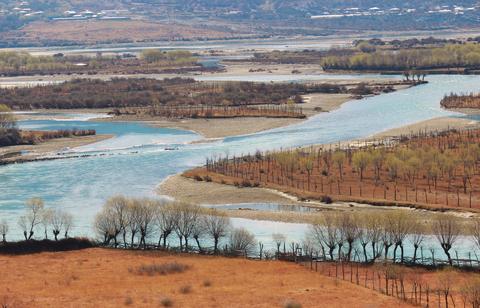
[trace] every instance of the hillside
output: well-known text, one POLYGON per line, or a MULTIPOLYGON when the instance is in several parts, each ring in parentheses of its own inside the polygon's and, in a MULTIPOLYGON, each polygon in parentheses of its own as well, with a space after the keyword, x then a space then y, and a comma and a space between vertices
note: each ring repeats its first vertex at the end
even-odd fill
MULTIPOLYGON (((13 46, 34 44, 36 38, 43 39, 42 34, 49 31, 48 25, 38 24, 21 32, 16 31, 8 32, 22 27, 36 21, 61 21, 71 27, 73 22, 96 21, 101 22, 122 20, 135 22, 144 21, 164 22, 168 25, 188 25, 198 29, 229 33, 233 36, 241 36, 246 34, 265 35, 323 35, 342 30, 388 30, 392 31, 405 30, 431 30, 464 27, 477 27, 480 16, 480 8, 474 0, 453 1, 448 0, 433 0, 420 2, 392 0, 387 2, 351 0, 328 1, 324 0, 303 0, 299 1, 273 0, 249 0, 245 1, 221 0, 208 1, 204 0, 171 1, 163 0, 101 0, 95 1, 61 0, 41 0, 30 3, 17 0, 9 0, 0 2, 0 47, 13 38, 17 38, 13 46), (10 35, 1 35, 6 32, 10 35), (285 20, 290 20, 286 25, 285 20)), ((171 40, 172 38, 156 34, 148 36, 143 40, 171 40)), ((114 42, 131 41, 131 32, 127 32, 123 37, 113 39, 114 42)), ((196 35, 176 35, 175 39, 197 39, 196 35)), ((205 38, 229 37, 221 35, 204 32, 205 38)), ((54 42, 40 42, 44 45, 59 44, 58 40, 54 42)), ((62 44, 72 43, 76 39, 66 39, 62 44)), ((85 29, 79 32, 80 38, 86 34, 85 29)))

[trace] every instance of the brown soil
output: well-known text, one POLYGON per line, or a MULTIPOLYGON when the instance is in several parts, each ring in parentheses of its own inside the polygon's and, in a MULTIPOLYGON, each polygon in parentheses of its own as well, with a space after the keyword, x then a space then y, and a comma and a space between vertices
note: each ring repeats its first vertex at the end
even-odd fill
POLYGON ((244 259, 181 255, 170 255, 152 252, 131 252, 102 249, 90 249, 76 252, 46 253, 23 256, 0 256, 0 264, 2 268, 2 278, 0 282, 0 303, 15 307, 120 307, 124 306, 141 307, 162 307, 161 300, 167 298, 173 302, 173 307, 283 307, 288 300, 300 303, 304 307, 384 307, 392 305, 403 307, 409 306, 396 299, 348 282, 342 282, 308 270, 296 264, 276 261, 250 261, 244 259), (138 266, 145 265, 169 263, 176 262, 190 266, 185 272, 166 275, 139 275, 134 271, 138 266), (184 294, 179 290, 185 286, 190 286, 191 292, 184 294), (210 282, 211 286, 205 286, 206 281, 210 282))

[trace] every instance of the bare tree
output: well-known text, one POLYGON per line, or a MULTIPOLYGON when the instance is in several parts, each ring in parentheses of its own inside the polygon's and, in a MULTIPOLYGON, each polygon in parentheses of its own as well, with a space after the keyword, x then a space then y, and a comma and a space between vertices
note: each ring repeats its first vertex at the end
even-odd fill
POLYGON ((446 214, 437 215, 432 224, 432 230, 435 236, 447 257, 450 265, 453 265, 452 259, 450 254, 450 250, 458 238, 461 233, 462 229, 460 223, 457 218, 446 214))
POLYGON ((415 219, 414 224, 413 223, 411 232, 412 234, 412 243, 414 247, 414 252, 412 261, 415 263, 417 258, 417 253, 418 249, 421 245, 423 242, 425 238, 426 228, 425 224, 419 219, 415 219))
POLYGON ((205 232, 213 239, 214 243, 214 252, 217 253, 218 251, 218 245, 220 238, 225 237, 231 227, 231 223, 229 217, 225 214, 220 212, 216 210, 213 210, 208 213, 209 214, 204 216, 203 220, 203 224, 205 228, 205 232))
MULTIPOLYGON (((105 210, 108 211, 114 220, 115 232, 116 235, 122 234, 123 242, 126 247, 126 237, 128 221, 128 212, 130 200, 123 196, 114 196, 108 200, 105 206, 105 210)), ((115 236, 115 245, 117 245, 117 241, 115 236)))
POLYGON ((109 214, 109 213, 104 210, 103 210, 97 214, 95 218, 94 227, 98 235, 102 238, 103 238, 103 244, 107 245, 108 246, 115 236, 115 230, 114 221, 109 214))
POLYGON ((357 220, 352 213, 344 212, 339 215, 338 227, 339 226, 341 237, 347 242, 348 246, 347 256, 347 260, 350 261, 354 242, 358 239, 360 230, 358 225, 357 220))
POLYGON ((384 217, 381 221, 382 227, 381 235, 381 239, 384 251, 384 259, 386 260, 388 257, 388 253, 389 249, 394 243, 394 238, 391 225, 390 226, 389 219, 385 218, 384 217))
POLYGON ((312 237, 321 245, 325 245, 328 249, 329 255, 331 260, 335 259, 334 258, 334 251, 339 241, 340 236, 336 216, 333 214, 324 214, 321 218, 317 220, 311 225, 310 230, 312 237))
POLYGON ((2 235, 2 239, 3 243, 6 243, 6 237, 8 233, 9 229, 9 226, 6 220, 2 220, 0 223, 0 234, 2 235))
POLYGON ((367 168, 370 162, 370 156, 368 152, 362 151, 357 151, 359 152, 355 152, 352 158, 352 161, 353 165, 358 171, 360 175, 360 180, 363 181, 365 168, 366 169, 367 168))
POLYGON ((367 229, 367 233, 370 240, 372 251, 372 259, 375 260, 381 256, 382 248, 381 243, 383 226, 382 222, 383 220, 383 216, 376 214, 368 214, 370 215, 365 215, 366 219, 365 225, 367 229))
POLYGON ((161 234, 161 238, 163 241, 163 248, 166 248, 166 244, 168 236, 175 230, 179 216, 179 212, 175 203, 171 203, 161 207, 157 213, 156 218, 159 229, 161 234))
POLYGON ((71 223, 71 215, 59 209, 52 211, 51 212, 50 219, 50 223, 52 227, 52 232, 56 242, 58 239, 58 237, 62 230, 65 230, 65 234, 69 234, 68 233, 67 229, 71 223))
POLYGON ((177 206, 178 214, 178 218, 175 230, 180 241, 180 249, 183 249, 182 239, 186 240, 185 241, 185 250, 188 251, 188 240, 191 236, 197 222, 197 218, 199 217, 200 211, 200 207, 196 205, 186 204, 178 204, 177 206))
POLYGON ((404 258, 404 249, 403 244, 406 238, 410 233, 412 229, 412 224, 413 220, 411 215, 405 211, 401 210, 393 211, 388 214, 387 217, 388 224, 390 225, 391 231, 393 238, 394 248, 393 261, 396 262, 396 251, 399 246, 401 250, 401 261, 403 264, 404 258))
POLYGON ((230 250, 234 253, 243 253, 248 254, 252 252, 256 246, 255 236, 244 228, 237 228, 231 231, 229 245, 230 243, 230 250))
POLYGON ((480 248, 480 220, 479 218, 475 218, 470 226, 470 231, 472 235, 475 245, 480 248))
POLYGON ((480 280, 477 278, 473 278, 468 281, 462 291, 465 295, 466 298, 472 306, 474 308, 479 308, 480 306, 480 280))
POLYGON ((135 237, 139 232, 140 234, 141 217, 140 202, 137 200, 131 200, 128 205, 127 210, 127 223, 126 228, 130 235, 130 243, 131 247, 133 247, 135 242, 135 237))
POLYGON ((451 290, 453 287, 455 282, 454 279, 455 272, 451 269, 445 269, 439 274, 438 279, 438 283, 439 289, 443 294, 443 295, 445 302, 445 307, 448 308, 449 306, 449 301, 448 299, 450 295, 451 297, 451 290))
POLYGON ((140 240, 139 244, 141 247, 142 243, 145 249, 146 247, 146 240, 153 234, 154 230, 154 224, 157 208, 158 210, 159 202, 157 201, 146 199, 140 199, 139 202, 139 214, 140 222, 139 226, 140 234, 140 240))
POLYGON ((204 252, 203 251, 200 241, 201 238, 206 234, 205 215, 200 215, 197 219, 192 232, 192 237, 195 241, 199 250, 200 253, 204 252))
POLYGON ((34 235, 35 229, 41 222, 41 217, 44 207, 44 203, 42 199, 38 198, 33 198, 26 201, 26 209, 27 213, 19 218, 19 225, 23 230, 25 240, 30 240, 34 235))
POLYGON ((343 166, 345 162, 346 158, 346 156, 345 152, 341 150, 338 150, 334 152, 332 156, 332 159, 337 166, 339 171, 339 177, 341 181, 343 178, 343 166))
POLYGON ((277 257, 280 253, 280 249, 281 245, 285 243, 286 239, 286 236, 282 234, 277 233, 273 233, 275 234, 272 234, 272 238, 275 244, 277 249, 276 254, 277 252, 277 257))
POLYGON ((52 209, 44 209, 41 214, 40 220, 40 224, 43 228, 44 232, 44 235, 45 239, 48 239, 48 229, 51 223, 52 217, 54 213, 54 210, 52 209))
POLYGON ((69 233, 70 231, 73 227, 74 223, 73 219, 73 215, 69 213, 65 212, 63 213, 64 229, 64 236, 65 238, 69 238, 69 233))

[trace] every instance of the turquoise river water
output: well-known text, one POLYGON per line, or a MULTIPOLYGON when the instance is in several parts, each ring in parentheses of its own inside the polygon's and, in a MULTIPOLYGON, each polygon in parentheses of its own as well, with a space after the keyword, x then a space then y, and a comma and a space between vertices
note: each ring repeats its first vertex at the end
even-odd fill
MULTIPOLYGON (((74 235, 92 235, 92 223, 95 215, 107 198, 116 194, 155 197, 155 189, 160 182, 169 176, 204 163, 207 157, 251 153, 257 150, 268 150, 322 143, 328 143, 366 137, 385 130, 441 116, 461 117, 461 115, 442 110, 439 105, 441 98, 449 92, 477 92, 480 82, 480 76, 428 76, 429 83, 409 89, 346 103, 336 111, 320 114, 298 124, 250 135, 230 137, 206 143, 190 143, 204 138, 192 132, 162 128, 155 128, 135 123, 118 123, 85 121, 88 117, 73 114, 67 119, 57 119, 24 121, 19 124, 23 128, 48 130, 72 128, 95 128, 98 134, 114 134, 114 138, 74 149, 67 149, 61 155, 73 158, 12 165, 0 167, 0 219, 6 218, 11 223, 12 237, 20 237, 16 223, 23 210, 24 201, 32 197, 42 197, 49 207, 61 207, 72 213, 75 218, 74 235), (79 154, 87 156, 79 158, 79 154)), ((272 233, 279 232, 286 234, 290 240, 301 240, 308 226, 301 224, 250 221, 246 219, 234 219, 234 224, 244 226, 254 232, 259 240, 268 242, 272 233)), ((465 242, 458 249, 467 251, 471 245, 465 242)))

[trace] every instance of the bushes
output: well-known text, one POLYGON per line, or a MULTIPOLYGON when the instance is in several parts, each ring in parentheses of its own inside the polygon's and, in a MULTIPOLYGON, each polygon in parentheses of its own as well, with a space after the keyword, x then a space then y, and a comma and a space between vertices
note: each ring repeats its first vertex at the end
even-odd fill
POLYGON ((83 238, 69 238, 57 241, 47 240, 36 241, 38 240, 32 240, 16 242, 9 242, 0 244, 0 254, 12 255, 21 254, 28 254, 44 252, 50 252, 67 251, 85 249, 89 248, 96 247, 96 244, 89 239, 83 238))
POLYGON ((420 49, 406 49, 370 52, 360 52, 353 55, 339 56, 332 56, 324 58, 322 66, 326 69, 359 70, 385 70, 396 71, 433 69, 454 67, 477 68, 480 64, 480 47, 475 44, 446 44, 445 46, 420 49), (455 57, 450 56, 455 53, 455 57))
POLYGON ((180 291, 181 294, 188 294, 192 292, 192 287, 189 285, 185 285, 181 287, 179 291, 180 291))
POLYGON ((160 300, 160 305, 163 307, 171 307, 173 306, 173 302, 170 298, 166 297, 160 300))
POLYGON ((149 276, 160 275, 165 275, 177 273, 182 273, 191 267, 190 266, 175 262, 170 263, 143 265, 136 268, 133 272, 139 275, 145 275, 149 276))
POLYGON ((11 130, 1 131, 0 129, 0 147, 6 146, 10 146, 22 144, 22 138, 18 130, 16 129, 9 129, 11 130))
POLYGON ((321 197, 320 201, 323 203, 328 204, 332 204, 333 202, 332 198, 329 196, 325 195, 321 197))
POLYGON ((288 300, 288 302, 287 300, 283 306, 285 308, 302 308, 302 305, 301 304, 297 302, 292 300, 288 300))
MULTIPOLYGON (((311 93, 346 93, 345 87, 330 84, 308 85, 299 83, 285 84, 272 84, 245 82, 231 82, 227 84, 211 84, 199 82, 189 78, 176 78, 160 80, 152 79, 135 79, 115 78, 107 81, 88 79, 76 79, 59 84, 12 89, 8 88, 0 89, 0 95, 4 104, 12 109, 23 110, 38 108, 56 108, 60 109, 79 108, 116 108, 114 114, 122 114, 118 108, 133 107, 145 107, 153 116, 157 113, 165 113, 165 107, 182 107, 187 110, 190 117, 215 117, 217 110, 210 110, 206 108, 196 109, 192 107, 245 107, 249 105, 265 105, 266 102, 278 109, 279 105, 285 106, 289 101, 298 104, 302 103, 301 95, 311 93)), ((240 113, 245 110, 235 110, 240 113)), ((171 112, 180 112, 170 109, 171 112)))

